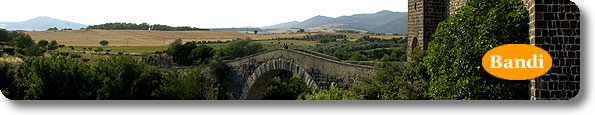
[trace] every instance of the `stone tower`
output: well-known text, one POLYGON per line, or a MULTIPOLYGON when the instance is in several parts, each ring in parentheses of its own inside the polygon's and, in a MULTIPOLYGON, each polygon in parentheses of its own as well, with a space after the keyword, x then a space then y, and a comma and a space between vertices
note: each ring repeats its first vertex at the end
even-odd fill
POLYGON ((459 8, 465 4, 467 0, 409 0, 408 3, 408 52, 412 52, 413 48, 419 47, 423 50, 426 50, 428 44, 432 39, 432 35, 435 31, 439 23, 447 19, 451 14, 455 14, 459 8))
MULTIPOLYGON (((553 64, 551 70, 541 77, 531 80, 530 91, 532 100, 566 100, 574 98, 580 92, 580 11, 577 5, 569 0, 523 0, 529 11, 530 24, 530 43, 549 52, 553 59, 553 64)), ((459 8, 465 5, 467 0, 408 0, 408 54, 416 47, 420 47, 426 51, 428 43, 432 40, 431 36, 435 31, 437 26, 440 22, 446 20, 449 16, 460 12, 459 8)))
POLYGON ((523 0, 529 9, 530 27, 530 43, 547 51, 552 55, 553 63, 552 68, 546 74, 531 81, 531 87, 530 91, 532 100, 566 100, 571 99, 578 95, 580 88, 580 11, 577 5, 569 0, 523 0))

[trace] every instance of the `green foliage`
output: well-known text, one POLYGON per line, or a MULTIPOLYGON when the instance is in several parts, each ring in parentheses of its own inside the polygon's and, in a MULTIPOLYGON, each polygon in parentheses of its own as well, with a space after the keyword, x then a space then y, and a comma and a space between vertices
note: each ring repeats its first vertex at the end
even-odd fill
POLYGON ((194 44, 190 42, 186 42, 186 43, 182 45, 182 43, 181 39, 178 39, 169 45, 168 53, 171 57, 172 56, 174 62, 181 65, 192 65, 194 61, 193 58, 190 57, 192 52, 192 50, 198 47, 194 44))
POLYGON ((101 59, 95 64, 90 67, 93 72, 93 75, 98 76, 97 79, 100 83, 100 87, 97 91, 98 95, 97 99, 152 99, 151 95, 154 90, 158 89, 161 81, 161 73, 157 68, 153 66, 149 66, 143 63, 131 56, 123 55, 125 56, 119 56, 108 59, 101 59))
POLYGON ((3 45, 14 46, 15 44, 14 39, 18 37, 23 38, 25 38, 29 36, 28 34, 18 31, 8 31, 4 29, 0 29, 0 46, 3 45))
POLYGON ((353 93, 348 90, 337 88, 333 83, 328 90, 324 89, 322 90, 318 90, 316 93, 312 94, 305 94, 298 97, 298 99, 303 100, 357 100, 362 99, 353 93))
POLYGON ((370 78, 361 78, 360 83, 350 87, 350 90, 363 99, 376 100, 417 100, 428 99, 426 94, 428 89, 427 76, 425 73, 425 67, 420 60, 423 55, 420 53, 416 53, 411 55, 412 59, 406 64, 395 63, 391 63, 380 70, 376 72, 376 75, 370 78))
POLYGON ((49 45, 49 42, 46 40, 39 40, 37 44, 39 46, 44 48, 48 46, 46 45, 49 45))
POLYGON ((206 45, 201 45, 191 51, 190 57, 192 60, 199 61, 199 63, 206 63, 207 59, 213 57, 213 55, 215 52, 214 48, 211 47, 206 45))
POLYGON ((107 46, 109 43, 109 41, 105 40, 103 40, 98 43, 103 46, 107 46))
POLYGON ((5 62, 0 62, 0 90, 4 90, 9 86, 12 81, 9 74, 9 67, 10 67, 9 65, 4 63, 5 62))
POLYGON ((14 37, 13 43, 16 48, 22 49, 27 48, 33 45, 35 45, 35 43, 31 38, 29 35, 25 34, 18 34, 18 35, 14 37))
POLYGON ((239 39, 235 39, 226 44, 226 45, 223 49, 224 53, 225 51, 226 56, 229 56, 229 58, 234 59, 240 57, 248 56, 249 55, 264 51, 262 44, 258 43, 253 43, 251 39, 249 38, 244 39, 238 38, 239 39))
MULTIPOLYGON (((28 56, 42 56, 45 51, 44 49, 37 45, 35 45, 35 43, 31 38, 29 35, 22 33, 17 33, 14 38, 13 40, 13 44, 16 48, 16 53, 17 51, 20 55, 21 54, 28 56)), ((42 43, 43 45, 43 42, 42 43)))
POLYGON ((294 77, 282 79, 278 76, 273 78, 270 84, 267 88, 264 95, 263 100, 293 100, 298 99, 299 94, 300 95, 309 94, 310 90, 309 89, 304 82, 300 78, 294 77))
POLYGON ((47 48, 49 50, 54 50, 58 48, 59 46, 56 40, 52 40, 49 44, 47 48))
POLYGON ((349 59, 349 60, 356 61, 368 61, 368 57, 359 53, 354 53, 354 55, 352 55, 349 59))
POLYGON ((60 30, 56 27, 51 28, 47 29, 47 31, 60 30))
POLYGON ((206 80, 200 73, 201 68, 197 68, 187 74, 180 75, 174 72, 169 72, 165 74, 163 78, 162 83, 159 87, 159 89, 154 91, 152 94, 155 97, 159 99, 170 99, 193 100, 204 100, 206 96, 206 91, 208 87, 206 80))
POLYGON ((15 68, 15 74, 11 78, 14 80, 4 93, 7 98, 12 99, 66 99, 94 99, 93 95, 89 92, 94 88, 93 82, 87 82, 91 79, 90 74, 87 70, 90 66, 85 65, 81 59, 68 59, 63 57, 51 58, 25 57, 23 64, 15 68))
POLYGON ((12 33, 8 31, 4 30, 6 29, 1 29, 0 27, 0 42, 6 43, 4 42, 9 42, 13 39, 10 37, 9 38, 9 33, 12 33))
POLYGON ((380 59, 380 61, 385 62, 389 62, 394 61, 403 62, 407 61, 406 50, 404 47, 395 47, 397 48, 393 48, 392 51, 389 49, 382 49, 378 50, 376 49, 369 52, 366 52, 366 54, 371 55, 367 57, 370 57, 377 59, 380 59), (380 57, 378 56, 382 55, 382 57, 380 57), (389 52, 390 51, 392 52, 389 52))
POLYGON ((44 49, 37 45, 33 45, 29 47, 24 49, 23 50, 24 55, 29 56, 42 56, 43 54, 44 52, 45 54, 45 49, 44 49))
MULTIPOLYGON (((226 77, 225 76, 229 69, 229 68, 223 61, 223 52, 216 51, 213 57, 213 58, 207 65, 210 70, 210 74, 216 76, 216 83, 220 83, 228 81, 230 79, 225 79, 226 77)), ((231 97, 228 93, 223 90, 217 90, 216 98, 219 99, 231 99, 231 97)), ((217 89, 223 89, 221 85, 218 85, 217 89)))
POLYGON ((206 96, 204 92, 210 88, 205 80, 200 73, 200 68, 186 74, 164 69, 160 70, 153 66, 147 64, 137 58, 126 55, 102 59, 95 62, 87 62, 80 58, 73 58, 67 54, 59 54, 49 57, 24 57, 24 62, 19 65, 10 66, 0 62, 0 78, 2 83, 0 88, 5 96, 12 100, 31 99, 81 99, 85 100, 92 99, 112 99, 119 100, 124 99, 128 100, 133 99, 202 99, 206 96))
MULTIPOLYGON (((344 60, 351 58, 353 55, 364 55, 369 58, 364 60, 374 60, 381 59, 385 54, 377 55, 380 53, 374 53, 377 52, 372 50, 374 49, 381 50, 387 48, 393 48, 393 50, 397 50, 387 54, 398 56, 397 59, 405 59, 404 52, 407 45, 407 40, 400 38, 388 39, 384 39, 369 37, 363 37, 356 41, 348 41, 344 40, 335 42, 321 43, 309 48, 311 50, 330 55, 337 57, 344 60), (391 54, 394 52, 396 54, 391 54)), ((357 58, 361 57, 363 56, 359 56, 357 58)))
POLYGON ((482 68, 481 59, 483 55, 489 50, 503 44, 527 44, 529 36, 528 12, 521 0, 469 0, 466 6, 462 7, 462 13, 452 16, 448 20, 441 22, 433 36, 434 38, 428 46, 427 55, 424 60, 427 71, 430 77, 429 82, 429 96, 434 99, 528 99, 528 81, 510 81, 499 79, 490 75, 482 68))
POLYGON ((186 26, 178 27, 173 27, 165 25, 153 24, 155 25, 150 25, 146 23, 137 24, 135 23, 121 23, 115 22, 117 23, 109 23, 97 25, 93 25, 86 28, 89 29, 95 29, 114 30, 152 30, 171 31, 188 31, 197 30, 204 31, 208 31, 208 29, 204 29, 191 27, 186 26))
POLYGON ((361 32, 354 30, 339 30, 335 32, 344 33, 353 33, 358 34, 361 32))

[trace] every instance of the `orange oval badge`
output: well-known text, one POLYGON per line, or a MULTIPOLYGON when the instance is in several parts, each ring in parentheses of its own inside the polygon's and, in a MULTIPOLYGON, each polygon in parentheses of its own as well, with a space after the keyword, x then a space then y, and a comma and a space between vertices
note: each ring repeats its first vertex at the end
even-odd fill
POLYGON ((483 56, 482 61, 482 65, 485 70, 492 75, 499 78, 509 80, 526 80, 536 78, 548 72, 552 65, 552 59, 550 54, 546 51, 541 48, 532 45, 526 44, 506 44, 497 47, 490 50, 483 56))

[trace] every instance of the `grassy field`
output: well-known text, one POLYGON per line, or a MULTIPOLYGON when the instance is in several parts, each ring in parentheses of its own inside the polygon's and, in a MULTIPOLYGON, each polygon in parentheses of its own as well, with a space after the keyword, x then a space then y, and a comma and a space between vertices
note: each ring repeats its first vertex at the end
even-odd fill
MULTIPOLYGON (((169 47, 165 46, 74 46, 76 52, 77 51, 82 51, 84 47, 85 48, 90 48, 94 49, 101 48, 105 50, 111 50, 111 53, 123 52, 136 53, 153 53, 157 51, 162 51, 167 49, 169 47)), ((284 43, 288 44, 290 48, 298 48, 311 46, 316 44, 316 41, 291 40, 256 40, 255 43, 259 43, 263 44, 263 47, 268 50, 273 49, 281 48, 284 43)), ((224 47, 225 43, 215 43, 211 44, 207 44, 207 45, 217 49, 224 47)), ((71 48, 67 47, 63 47, 58 49, 59 50, 71 50, 71 48)))
MULTIPOLYGON (((255 40, 262 40, 275 38, 298 37, 302 37, 306 35, 329 34, 323 32, 301 33, 270 35, 250 34, 235 32, 207 31, 159 31, 137 30, 68 30, 64 31, 30 31, 25 33, 29 34, 35 42, 42 39, 50 41, 55 39, 59 44, 63 44, 67 46, 100 46, 99 41, 106 40, 110 42, 108 46, 164 46, 172 42, 176 39, 181 39, 184 41, 216 41, 220 40, 222 41, 231 40, 237 38, 251 38, 255 40)), ((350 38, 358 38, 369 34, 355 34, 339 33, 347 35, 350 38)), ((372 37, 383 38, 404 37, 402 36, 374 35, 368 35, 372 37)))
MULTIPOLYGON (((90 48, 94 49, 101 48, 105 51, 106 50, 111 50, 112 53, 122 52, 139 53, 153 53, 156 51, 162 51, 168 48, 166 47, 168 46, 74 46, 76 52, 77 51, 82 51, 84 47, 85 48, 90 48)), ((60 48, 57 50, 71 50, 71 48, 67 47, 62 47, 64 48, 60 48)))

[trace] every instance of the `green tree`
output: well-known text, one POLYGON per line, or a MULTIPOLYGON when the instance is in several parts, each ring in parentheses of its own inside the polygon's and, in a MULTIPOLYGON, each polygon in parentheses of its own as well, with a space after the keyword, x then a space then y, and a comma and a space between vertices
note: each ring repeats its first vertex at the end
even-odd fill
POLYGON ((359 53, 354 53, 354 55, 351 55, 353 56, 349 58, 349 60, 358 61, 368 61, 368 57, 359 53))
POLYGON ((39 46, 44 48, 48 46, 46 45, 49 45, 49 42, 46 40, 39 40, 37 44, 39 46))
POLYGON ((405 64, 388 62, 387 66, 383 67, 383 68, 376 72, 376 75, 370 78, 362 77, 359 83, 352 86, 349 90, 355 93, 355 95, 364 99, 375 100, 419 100, 428 99, 427 93, 428 87, 426 69, 421 59, 423 55, 420 51, 419 53, 420 48, 413 50, 418 52, 409 55, 412 59, 405 64))
POLYGON ((47 29, 47 31, 60 30, 56 27, 51 28, 47 29))
POLYGON ((162 99, 185 100, 202 100, 206 99, 206 93, 208 86, 205 78, 200 74, 201 68, 197 68, 185 75, 181 75, 175 72, 170 71, 165 74, 162 80, 162 84, 159 86, 160 88, 152 93, 152 97, 153 96, 158 99, 162 99))
POLYGON ((9 65, 3 62, 0 62, 0 90, 4 90, 9 86, 12 81, 10 77, 9 71, 10 67, 9 65))
POLYGON ((35 45, 34 41, 33 41, 29 35, 25 34, 20 34, 16 36, 13 41, 15 46, 16 47, 22 49, 27 48, 33 45, 35 45))
POLYGON ((304 29, 300 29, 296 32, 298 33, 302 33, 306 31, 304 29))
POLYGON ((41 56, 45 53, 45 49, 44 49, 37 45, 33 45, 27 48, 23 49, 24 55, 29 56, 41 56))
POLYGON ((231 41, 223 48, 223 50, 226 54, 228 56, 233 59, 239 57, 247 56, 253 54, 264 51, 262 44, 258 43, 253 43, 251 39, 249 38, 243 39, 239 38, 231 41))
POLYGON ((197 47, 194 43, 190 42, 186 42, 186 43, 182 45, 182 43, 181 39, 178 39, 171 43, 168 50, 168 54, 171 56, 172 56, 174 62, 178 64, 185 65, 192 65, 194 61, 190 56, 190 55, 195 48, 197 47))
POLYGON ((211 58, 215 52, 215 51, 212 47, 205 45, 201 45, 191 51, 190 58, 195 61, 200 61, 198 62, 203 63, 207 58, 211 58))
POLYGON ((3 94, 8 98, 12 100, 31 99, 95 99, 93 93, 94 87, 92 79, 87 71, 88 67, 81 59, 74 59, 62 57, 47 58, 37 57, 25 57, 23 63, 16 68, 14 76, 11 76, 12 82, 6 90, 3 90, 3 94))
POLYGON ((435 99, 528 99, 528 81, 509 81, 496 78, 487 73, 482 67, 481 60, 482 56, 489 50, 503 44, 524 44, 528 43, 529 33, 529 24, 528 12, 521 0, 469 0, 465 6, 461 8, 462 13, 452 16, 447 20, 439 24, 436 31, 433 35, 434 39, 429 44, 424 60, 427 71, 430 77, 429 82, 429 89, 428 96, 435 99))
POLYGON ((161 75, 160 70, 153 66, 149 66, 149 65, 139 61, 136 58, 126 55, 104 59, 100 59, 90 67, 93 75, 97 76, 96 80, 99 80, 100 87, 97 91, 98 99, 118 99, 116 100, 125 99, 153 99, 152 92, 158 89, 161 82, 161 75))
POLYGON ((298 99, 298 96, 308 94, 310 93, 310 91, 306 84, 300 78, 294 77, 284 79, 280 79, 282 78, 278 76, 273 78, 270 84, 267 88, 264 94, 263 100, 293 100, 298 99))
POLYGON ((1 29, 0 27, 0 42, 2 43, 6 43, 11 41, 12 39, 13 38, 9 37, 9 33, 11 32, 9 32, 4 29, 1 29))
POLYGON ((58 48, 58 44, 56 40, 52 40, 48 46, 48 48, 46 49, 50 50, 54 50, 58 48))
POLYGON ((333 84, 332 83, 329 89, 327 89, 319 90, 313 94, 308 94, 300 95, 298 98, 298 99, 303 100, 359 100, 363 98, 358 97, 351 92, 351 91, 339 88, 338 88, 333 84))
POLYGON ((103 46, 107 46, 109 43, 109 41, 105 40, 103 40, 98 43, 103 46))

